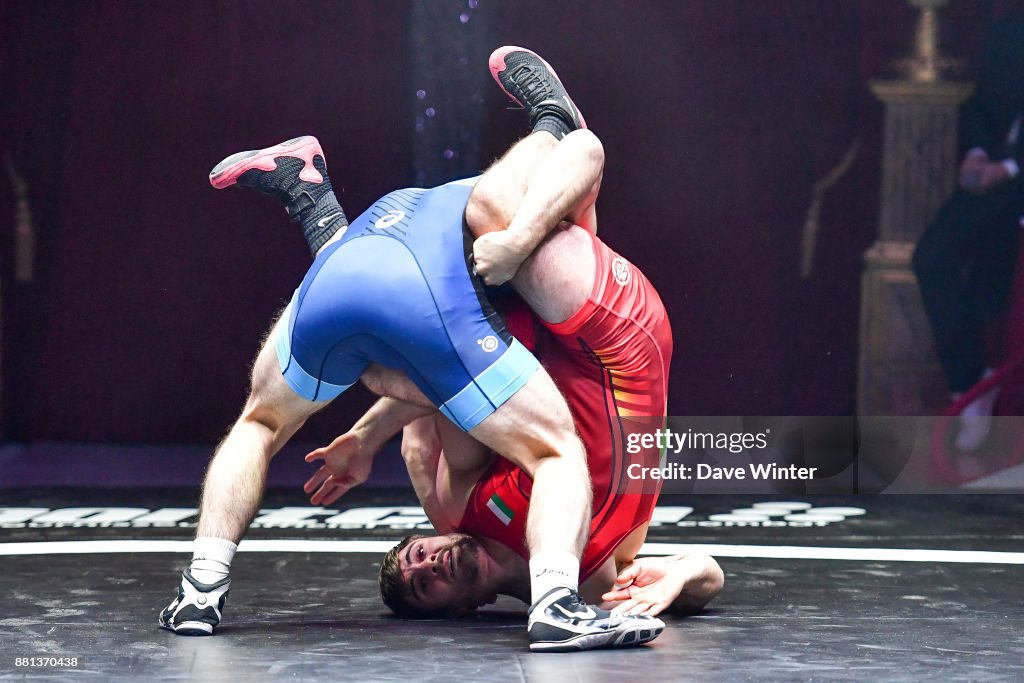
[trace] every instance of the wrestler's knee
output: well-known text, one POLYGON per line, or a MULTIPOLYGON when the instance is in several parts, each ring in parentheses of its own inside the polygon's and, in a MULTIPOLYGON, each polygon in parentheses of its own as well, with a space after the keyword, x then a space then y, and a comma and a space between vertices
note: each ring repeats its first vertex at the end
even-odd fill
POLYGON ((603 145, 598 137, 591 131, 587 129, 581 129, 570 132, 559 144, 567 146, 571 145, 574 153, 582 160, 603 170, 605 159, 605 154, 603 145))
POLYGON ((273 432, 278 431, 287 421, 284 403, 290 398, 291 391, 284 383, 280 373, 276 356, 272 348, 271 335, 264 344, 255 361, 250 378, 249 394, 240 420, 262 425, 273 432))
POLYGON ((264 429, 273 440, 286 439, 299 428, 316 409, 316 404, 304 400, 293 392, 279 375, 265 374, 261 376, 254 375, 250 393, 238 422, 247 425, 264 429))

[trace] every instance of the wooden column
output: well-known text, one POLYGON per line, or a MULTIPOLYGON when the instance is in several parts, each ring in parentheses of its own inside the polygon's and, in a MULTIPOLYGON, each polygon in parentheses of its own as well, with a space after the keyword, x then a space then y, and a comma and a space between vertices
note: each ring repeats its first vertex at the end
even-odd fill
POLYGON ((863 415, 926 415, 940 412, 948 399, 945 381, 935 355, 930 328, 923 311, 916 280, 909 264, 914 248, 925 228, 954 189, 957 159, 958 108, 972 92, 973 84, 961 82, 874 81, 870 88, 886 106, 881 197, 878 240, 866 253, 861 288, 860 343, 858 377, 858 414, 863 415))

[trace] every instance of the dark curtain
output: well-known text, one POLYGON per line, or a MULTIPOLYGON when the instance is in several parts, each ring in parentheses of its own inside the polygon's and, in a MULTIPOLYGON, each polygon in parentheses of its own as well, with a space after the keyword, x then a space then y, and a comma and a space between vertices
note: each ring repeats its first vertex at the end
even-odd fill
POLYGON ((479 172, 485 163, 480 156, 480 142, 487 114, 482 102, 490 81, 486 64, 492 48, 489 29, 494 12, 479 9, 479 3, 463 0, 413 0, 408 21, 410 86, 408 97, 411 102, 413 134, 413 183, 419 187, 432 187, 456 178, 467 177, 479 172))
MULTIPOLYGON (((244 402, 248 367, 270 322, 303 275, 309 256, 296 228, 270 199, 235 191, 215 192, 205 176, 224 155, 310 132, 320 136, 339 198, 352 218, 386 190, 476 172, 526 131, 523 113, 511 111, 485 71, 489 50, 505 42, 532 47, 554 64, 605 147, 608 163, 599 209, 601 230, 608 243, 638 264, 660 290, 672 317, 676 340, 669 408, 673 414, 842 414, 854 406, 860 256, 875 237, 882 111, 865 86, 910 47, 915 11, 902 3, 728 0, 463 2, 362 1, 60 2, 0 3, 3 149, 9 149, 30 185, 38 254, 33 283, 11 283, 12 200, 8 182, 0 184, 3 398, 9 439, 128 442, 213 442, 219 437, 244 402), (848 174, 825 199, 812 277, 799 278, 800 234, 814 183, 840 160, 855 137, 863 150, 848 174), (434 106, 430 133, 416 134, 417 115, 434 106)), ((984 5, 956 2, 942 11, 947 45, 957 54, 970 55, 984 5)), ((349 425, 369 399, 356 390, 304 432, 311 439, 325 439, 349 425)))

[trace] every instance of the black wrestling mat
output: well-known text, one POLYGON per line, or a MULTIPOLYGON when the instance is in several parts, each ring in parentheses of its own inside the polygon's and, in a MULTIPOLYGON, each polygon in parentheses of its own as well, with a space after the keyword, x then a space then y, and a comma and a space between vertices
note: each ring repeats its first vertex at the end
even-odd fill
POLYGON ((188 562, 195 519, 196 490, 0 489, 0 552, 5 567, 0 577, 0 679, 271 680, 350 680, 625 681, 643 677, 652 680, 1019 680, 1024 674, 1024 525, 1024 498, 1012 496, 663 496, 645 551, 654 554, 672 554, 695 546, 715 556, 726 573, 726 588, 702 615, 665 618, 669 628, 658 640, 643 648, 570 654, 530 654, 525 637, 525 607, 508 598, 466 620, 413 622, 390 618, 377 596, 376 573, 384 548, 426 523, 407 491, 355 491, 330 509, 314 508, 292 492, 271 492, 232 566, 232 587, 223 625, 209 638, 180 637, 156 627, 157 612, 173 597, 180 569, 188 562))

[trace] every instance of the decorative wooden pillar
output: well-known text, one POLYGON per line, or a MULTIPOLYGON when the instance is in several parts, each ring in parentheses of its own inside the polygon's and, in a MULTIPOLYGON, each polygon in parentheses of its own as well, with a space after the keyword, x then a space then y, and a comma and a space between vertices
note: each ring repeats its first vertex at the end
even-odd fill
POLYGON ((886 106, 879 233, 877 242, 865 253, 865 269, 862 276, 858 392, 859 415, 926 415, 940 412, 948 398, 945 380, 936 358, 930 327, 923 311, 916 281, 910 263, 917 240, 954 188, 957 159, 958 108, 973 91, 973 85, 967 82, 897 80, 872 82, 871 89, 886 106))

